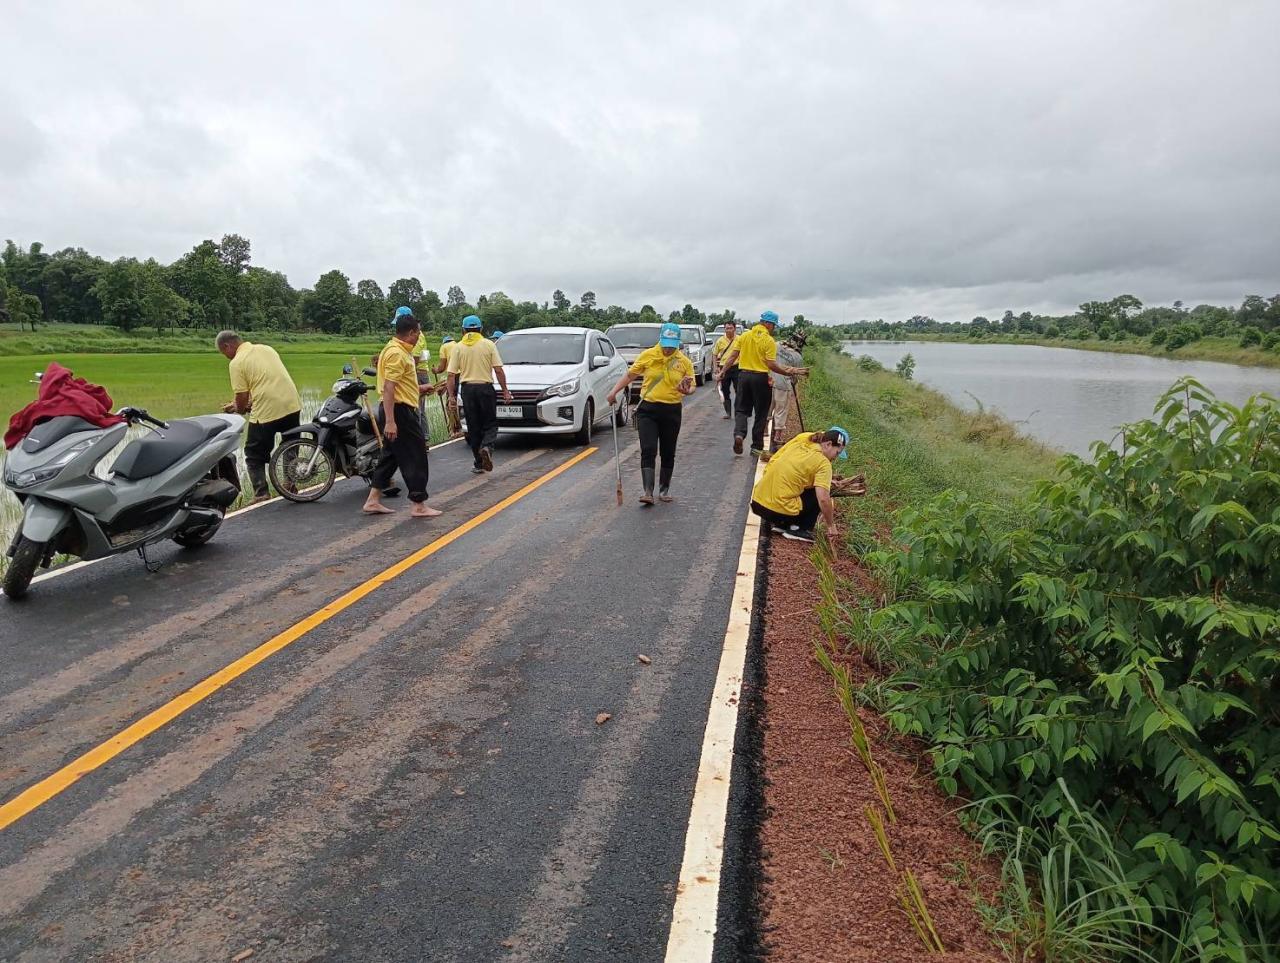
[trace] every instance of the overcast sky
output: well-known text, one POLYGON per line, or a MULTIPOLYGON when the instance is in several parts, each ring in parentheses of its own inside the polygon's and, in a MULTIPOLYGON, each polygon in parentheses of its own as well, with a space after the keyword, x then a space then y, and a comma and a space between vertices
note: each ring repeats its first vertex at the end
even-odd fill
POLYGON ((201 239, 238 231, 252 240, 254 264, 282 270, 301 288, 336 266, 352 279, 415 276, 442 294, 455 282, 471 297, 500 288, 519 300, 594 289, 601 303, 784 312, 831 320, 928 314, 948 320, 1012 310, 1066 311, 1085 299, 1131 292, 1149 303, 1237 303, 1243 294, 1280 291, 1280 2, 926 2, 689 4, 685 2, 432 3, 73 3, 9 1, 0 33, 0 237, 171 261, 201 239))

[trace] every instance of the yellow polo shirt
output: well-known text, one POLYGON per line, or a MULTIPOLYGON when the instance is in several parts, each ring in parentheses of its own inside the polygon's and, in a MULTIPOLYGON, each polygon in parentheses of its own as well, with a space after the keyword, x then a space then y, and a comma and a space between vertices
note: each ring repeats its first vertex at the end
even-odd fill
POLYGON ((794 439, 776 452, 767 463, 762 477, 753 490, 752 499, 767 508, 784 515, 798 515, 802 507, 800 495, 806 488, 830 488, 832 479, 832 466, 817 444, 808 441, 808 433, 794 439))
POLYGON ((721 335, 717 340, 713 346, 713 354, 718 364, 723 365, 724 361, 732 352, 740 347, 741 335, 735 335, 732 341, 725 335, 721 335))
POLYGON ((469 331, 449 354, 447 372, 458 376, 461 383, 468 384, 491 384, 493 380, 493 369, 502 366, 502 361, 495 344, 478 333, 469 331))
POLYGON ((641 400, 662 403, 681 403, 684 397, 678 389, 679 383, 686 377, 694 377, 692 363, 678 348, 670 356, 664 355, 660 346, 656 345, 642 352, 630 366, 630 374, 642 376, 641 400))
POLYGON ((397 404, 404 404, 417 408, 419 397, 418 385, 415 362, 410 350, 398 339, 392 338, 382 350, 378 358, 376 383, 378 392, 381 397, 383 385, 389 380, 394 386, 393 400, 397 404))
POLYGON ((247 416, 250 423, 268 423, 299 411, 301 406, 299 393, 275 349, 269 346, 242 341, 229 365, 231 386, 234 393, 249 392, 252 407, 247 416))
POLYGON ((777 345, 775 340, 763 324, 758 324, 739 338, 739 353, 738 364, 741 370, 765 372, 769 370, 765 360, 776 361, 777 345))
POLYGON ((447 342, 443 342, 439 350, 439 358, 446 363, 446 371, 447 369, 447 364, 451 353, 456 344, 453 340, 447 342))

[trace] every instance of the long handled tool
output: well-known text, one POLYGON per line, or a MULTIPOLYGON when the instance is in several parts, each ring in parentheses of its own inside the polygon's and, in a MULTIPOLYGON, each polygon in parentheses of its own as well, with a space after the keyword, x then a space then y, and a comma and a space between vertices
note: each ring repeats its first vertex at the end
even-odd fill
POLYGON ((802 433, 806 431, 803 420, 803 416, 796 386, 795 380, 791 378, 791 387, 796 409, 797 416, 799 420, 800 430, 802 433))
POLYGON ((616 498, 619 506, 623 505, 623 491, 619 447, 617 431, 617 413, 611 408, 610 420, 615 451, 615 460, 617 476, 616 498))
MULTIPOLYGON (((452 436, 452 428, 445 402, 444 393, 441 389, 435 375, 434 369, 428 365, 428 371, 430 382, 435 390, 442 412, 444 430, 452 436)), ((446 377, 446 386, 447 384, 447 375, 446 377)))
MULTIPOLYGON (((377 422, 375 413, 366 391, 363 396, 367 412, 369 415, 374 434, 380 449, 384 447, 382 434, 377 422)), ((355 358, 352 358, 354 368, 355 358)))

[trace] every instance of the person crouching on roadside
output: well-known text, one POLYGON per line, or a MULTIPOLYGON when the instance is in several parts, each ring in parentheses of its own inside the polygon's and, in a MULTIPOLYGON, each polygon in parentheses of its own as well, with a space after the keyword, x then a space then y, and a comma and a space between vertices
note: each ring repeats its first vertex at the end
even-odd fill
POLYGON ((247 415, 248 428, 244 450, 246 467, 254 492, 251 504, 270 498, 266 467, 279 434, 299 426, 301 405, 298 390, 278 354, 272 347, 245 341, 235 331, 225 330, 216 335, 215 346, 229 361, 229 372, 234 400, 223 406, 223 412, 247 415))
POLYGON ((679 325, 670 322, 662 325, 658 343, 642 352, 607 396, 608 403, 613 406, 619 393, 635 380, 642 379, 640 398, 635 415, 641 450, 641 472, 643 493, 638 501, 648 507, 654 505, 654 476, 657 457, 661 454, 661 470, 658 482, 658 499, 664 502, 671 502, 670 487, 682 414, 682 399, 695 391, 694 371, 689 358, 680 351, 681 333, 679 325))
POLYGON ((814 527, 821 513, 828 539, 838 535, 830 489, 832 482, 832 460, 847 458, 848 432, 839 426, 824 431, 798 435, 771 456, 762 477, 753 489, 751 507, 753 512, 772 525, 773 531, 789 539, 811 542, 815 540, 814 527))
POLYGON ((420 335, 420 324, 411 313, 396 316, 395 335, 382 350, 377 360, 377 382, 380 386, 381 406, 377 416, 383 440, 382 454, 370 477, 370 489, 362 511, 366 514, 386 514, 394 511, 382 503, 382 491, 388 487, 398 466, 408 490, 412 517, 435 517, 443 513, 425 504, 428 497, 429 465, 426 438, 419 415, 418 402, 421 394, 432 391, 431 385, 419 385, 415 360, 412 353, 420 335))
POLYGON ((473 454, 473 473, 493 471, 492 449, 498 435, 497 396, 493 384, 495 377, 501 387, 504 402, 510 404, 513 399, 507 386, 502 360, 493 341, 484 338, 481 332, 483 322, 477 315, 469 315, 463 319, 464 336, 448 355, 448 393, 450 397, 460 394, 466 421, 466 440, 473 454))

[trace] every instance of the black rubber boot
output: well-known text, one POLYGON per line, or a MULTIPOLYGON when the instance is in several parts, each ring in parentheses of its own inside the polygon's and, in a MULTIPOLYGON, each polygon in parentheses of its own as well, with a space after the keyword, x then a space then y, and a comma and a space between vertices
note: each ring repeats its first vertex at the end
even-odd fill
POLYGON ((654 505, 654 498, 653 494, 655 477, 655 472, 653 468, 646 468, 642 467, 641 470, 643 493, 639 499, 642 504, 650 506, 654 505))
POLYGON ((257 463, 248 463, 246 467, 255 498, 265 498, 269 496, 269 488, 265 465, 257 463))

